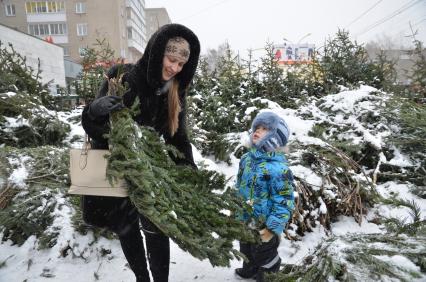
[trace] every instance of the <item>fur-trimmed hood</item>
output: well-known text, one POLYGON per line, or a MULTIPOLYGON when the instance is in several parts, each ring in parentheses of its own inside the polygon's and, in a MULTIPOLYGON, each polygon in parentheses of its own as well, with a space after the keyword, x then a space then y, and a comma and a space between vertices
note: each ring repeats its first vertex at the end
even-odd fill
POLYGON ((191 30, 184 26, 179 24, 167 24, 158 29, 151 37, 145 49, 145 51, 142 57, 136 64, 135 68, 138 75, 146 75, 146 79, 149 85, 154 88, 159 88, 162 84, 162 64, 166 46, 169 39, 178 36, 187 40, 190 46, 190 56, 187 63, 183 67, 182 71, 177 74, 175 78, 179 81, 180 87, 181 89, 185 89, 191 81, 195 73, 197 67, 200 51, 200 44, 198 38, 191 30))

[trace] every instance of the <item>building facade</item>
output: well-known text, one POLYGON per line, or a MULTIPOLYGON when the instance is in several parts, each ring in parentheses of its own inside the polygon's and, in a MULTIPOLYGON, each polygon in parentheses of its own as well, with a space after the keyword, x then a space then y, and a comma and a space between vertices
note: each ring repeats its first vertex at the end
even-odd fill
POLYGON ((66 78, 63 54, 63 49, 57 45, 49 43, 36 37, 0 24, 0 40, 2 43, 2 48, 10 49, 9 44, 12 44, 14 50, 22 56, 26 56, 26 62, 27 66, 32 67, 35 73, 40 69, 41 73, 40 75, 41 79, 40 81, 45 84, 49 83, 50 92, 54 95, 58 94, 58 87, 62 88, 66 87, 66 78))
MULTIPOLYGON (((418 58, 413 54, 413 50, 404 49, 392 49, 382 50, 375 48, 370 47, 366 49, 370 59, 370 60, 377 61, 381 50, 385 56, 387 60, 394 62, 394 66, 396 73, 396 83, 400 85, 409 85, 413 81, 409 78, 413 73, 413 69, 415 62, 418 58)), ((426 56, 426 50, 423 51, 423 56, 426 56)))
POLYGON ((80 62, 86 47, 94 47, 97 41, 105 39, 114 51, 114 57, 123 58, 128 62, 135 62, 142 55, 146 42, 145 0, 73 0, 53 1, 3 0, 0 3, 0 23, 15 29, 54 43, 63 47, 65 56, 75 62, 80 62))
POLYGON ((146 33, 146 38, 150 38, 154 32, 158 30, 163 25, 171 23, 171 21, 166 9, 164 8, 147 8, 145 9, 147 26, 146 33))

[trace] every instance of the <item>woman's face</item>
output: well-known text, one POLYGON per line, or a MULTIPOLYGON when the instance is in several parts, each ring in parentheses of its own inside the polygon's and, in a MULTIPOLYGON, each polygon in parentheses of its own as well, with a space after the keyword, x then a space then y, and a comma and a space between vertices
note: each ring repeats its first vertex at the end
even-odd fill
POLYGON ((175 56, 169 55, 165 55, 163 58, 162 78, 165 82, 171 79, 175 76, 181 71, 183 67, 186 62, 186 60, 184 60, 175 56))
POLYGON ((261 125, 256 128, 257 129, 253 132, 252 137, 252 143, 255 144, 265 136, 269 131, 269 129, 262 125, 261 125))

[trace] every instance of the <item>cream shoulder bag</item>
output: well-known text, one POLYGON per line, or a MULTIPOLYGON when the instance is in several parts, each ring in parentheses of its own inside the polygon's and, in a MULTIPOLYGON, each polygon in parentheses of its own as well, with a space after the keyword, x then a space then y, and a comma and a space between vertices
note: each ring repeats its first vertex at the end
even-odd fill
POLYGON ((109 154, 109 150, 96 150, 91 148, 88 138, 86 138, 85 144, 83 149, 70 149, 70 171, 71 185, 68 194, 103 196, 120 197, 127 197, 128 195, 125 181, 121 179, 111 185, 106 176, 106 171, 108 160, 104 157, 109 154))

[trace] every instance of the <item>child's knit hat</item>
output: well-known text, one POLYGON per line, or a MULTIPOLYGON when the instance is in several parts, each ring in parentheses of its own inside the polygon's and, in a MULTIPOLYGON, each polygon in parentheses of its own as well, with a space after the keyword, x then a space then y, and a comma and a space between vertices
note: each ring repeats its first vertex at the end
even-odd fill
POLYGON ((269 132, 260 140, 255 144, 253 144, 256 148, 267 152, 274 151, 276 148, 283 147, 287 144, 290 132, 288 126, 284 120, 276 114, 272 112, 262 112, 257 115, 253 121, 251 128, 251 139, 252 141, 253 134, 258 126, 262 125, 268 128, 269 132))

